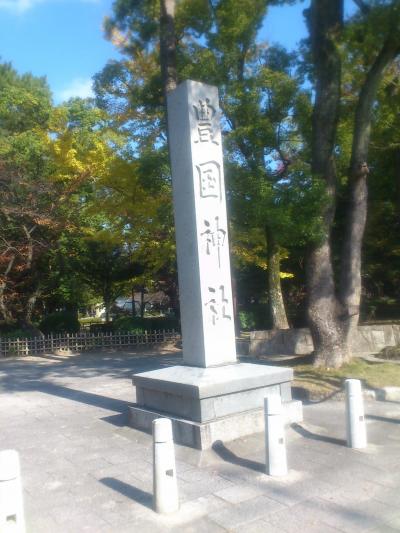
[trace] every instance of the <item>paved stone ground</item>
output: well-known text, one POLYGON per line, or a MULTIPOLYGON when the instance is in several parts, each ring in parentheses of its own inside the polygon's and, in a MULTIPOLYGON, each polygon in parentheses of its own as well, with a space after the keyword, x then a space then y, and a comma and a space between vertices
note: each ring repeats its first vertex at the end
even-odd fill
POLYGON ((13 448, 19 451, 22 463, 26 519, 29 533, 99 532, 208 532, 236 531, 280 533, 305 531, 322 533, 371 531, 378 532, 400 531, 400 403, 367 402, 369 447, 364 451, 351 450, 344 446, 344 402, 329 401, 305 405, 304 410, 305 422, 287 429, 289 475, 284 479, 272 479, 263 473, 263 435, 256 435, 229 443, 218 443, 214 450, 203 452, 176 446, 181 509, 174 516, 160 517, 151 510, 152 472, 151 436, 127 427, 127 405, 134 400, 130 377, 133 372, 175 364, 180 361, 179 354, 172 351, 163 355, 149 356, 118 352, 66 357, 52 356, 0 361, 0 449, 13 448))

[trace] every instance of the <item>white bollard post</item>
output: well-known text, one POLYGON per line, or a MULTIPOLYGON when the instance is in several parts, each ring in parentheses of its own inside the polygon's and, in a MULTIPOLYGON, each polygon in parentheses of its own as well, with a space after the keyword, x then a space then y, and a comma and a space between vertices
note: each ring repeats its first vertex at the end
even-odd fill
POLYGON ((283 476, 287 475, 287 464, 284 429, 284 423, 282 413, 282 405, 280 395, 276 395, 264 398, 265 435, 266 467, 266 473, 272 476, 283 476))
POLYGON ((163 418, 153 420, 153 504, 154 510, 158 513, 173 513, 179 509, 179 503, 175 461, 174 445, 172 433, 172 424, 170 419, 163 418))
POLYGON ((25 533, 25 525, 23 507, 22 487, 20 473, 20 465, 18 452, 14 450, 5 450, 0 452, 0 533, 25 533))
POLYGON ((354 379, 346 379, 345 383, 346 395, 346 417, 347 439, 347 446, 353 448, 365 448, 367 445, 366 426, 363 402, 362 389, 360 380, 354 379))

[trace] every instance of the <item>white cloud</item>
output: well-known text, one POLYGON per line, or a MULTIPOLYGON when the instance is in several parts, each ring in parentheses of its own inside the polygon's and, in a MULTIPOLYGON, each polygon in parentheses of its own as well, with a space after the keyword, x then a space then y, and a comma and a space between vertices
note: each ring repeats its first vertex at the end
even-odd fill
MULTIPOLYGON (((59 0, 0 0, 0 10, 3 9, 16 14, 21 14, 27 11, 32 8, 38 4, 45 2, 51 3, 49 2, 61 1, 59 0)), ((86 3, 98 3, 102 0, 78 0, 79 2, 86 3)))
POLYGON ((17 13, 22 13, 33 7, 35 5, 42 2, 44 0, 0 0, 0 9, 5 9, 17 13))
POLYGON ((92 88, 92 79, 77 78, 72 80, 70 84, 60 91, 56 91, 55 98, 57 101, 62 102, 67 100, 73 97, 80 97, 82 98, 93 97, 94 95, 92 88))

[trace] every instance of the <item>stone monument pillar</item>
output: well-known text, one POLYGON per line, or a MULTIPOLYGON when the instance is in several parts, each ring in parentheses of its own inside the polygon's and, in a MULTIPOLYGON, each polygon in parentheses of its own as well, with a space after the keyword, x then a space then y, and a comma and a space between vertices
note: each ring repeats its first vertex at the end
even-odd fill
POLYGON ((183 356, 185 364, 206 368, 236 362, 235 334, 231 282, 229 250, 219 106, 217 88, 193 81, 186 81, 168 96, 168 106, 171 164, 172 168, 174 205, 183 346, 183 356))
POLYGON ((291 382, 293 374, 291 369, 238 362, 236 355, 224 179, 218 93, 215 87, 189 80, 180 85, 168 95, 169 143, 172 170, 183 347, 183 365, 133 375, 133 383, 136 389, 136 405, 130 408, 130 420, 133 427, 150 431, 153 419, 165 416, 172 420, 175 442, 202 449, 210 447, 215 440, 230 440, 263 430, 264 424, 263 406, 265 397, 274 394, 281 394, 287 420, 293 422, 302 420, 301 403, 291 401, 291 382))

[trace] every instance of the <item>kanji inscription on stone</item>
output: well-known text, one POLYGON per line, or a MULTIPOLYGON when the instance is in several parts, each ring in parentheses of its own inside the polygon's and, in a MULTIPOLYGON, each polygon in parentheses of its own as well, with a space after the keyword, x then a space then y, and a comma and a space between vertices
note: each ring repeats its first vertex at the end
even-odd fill
POLYGON ((237 361, 235 343, 233 300, 232 296, 227 222, 218 91, 215 87, 192 81, 186 81, 168 95, 169 142, 171 159, 177 251, 180 303, 184 362, 190 365, 206 367, 233 363, 237 361))

